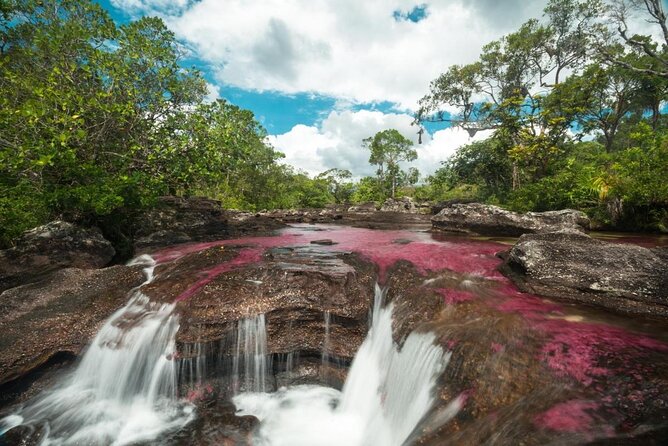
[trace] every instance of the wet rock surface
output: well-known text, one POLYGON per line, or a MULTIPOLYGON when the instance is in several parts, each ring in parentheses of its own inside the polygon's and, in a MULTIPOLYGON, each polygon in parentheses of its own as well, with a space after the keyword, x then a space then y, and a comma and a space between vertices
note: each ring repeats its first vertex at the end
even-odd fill
POLYGON ((110 242, 104 239, 100 231, 95 228, 85 228, 61 221, 55 221, 25 232, 15 243, 15 247, 0 251, 0 291, 37 280, 52 272, 62 268, 100 268, 108 264, 116 253, 110 242))
POLYGON ((399 205, 400 209, 391 206, 379 211, 374 203, 368 203, 347 208, 338 206, 324 209, 278 210, 257 214, 264 217, 288 224, 298 223, 321 224, 333 224, 374 229, 393 229, 420 226, 428 227, 430 223, 429 217, 426 213, 418 212, 421 208, 412 208, 415 212, 404 209, 403 204, 399 205))
POLYGON ((128 292, 143 282, 145 278, 140 267, 115 266, 99 270, 68 268, 57 271, 42 281, 6 290, 0 296, 0 385, 3 391, 0 405, 5 405, 17 398, 23 399, 39 389, 40 385, 32 386, 30 381, 41 377, 43 369, 56 368, 75 359, 94 336, 104 321, 115 311, 126 303, 128 292))
POLYGON ((668 262, 664 255, 665 248, 650 249, 629 244, 617 244, 594 239, 584 234, 564 232, 523 235, 507 254, 502 270, 521 290, 549 297, 601 307, 623 313, 668 318, 668 262))
POLYGON ((583 212, 567 209, 558 211, 538 212, 530 212, 523 214, 508 211, 496 206, 477 203, 460 204, 456 203, 444 208, 436 215, 431 218, 432 225, 434 230, 472 234, 499 236, 519 236, 526 233, 534 233, 560 230, 564 229, 568 230, 583 231, 589 228, 589 219, 583 212))
POLYGON ((252 315, 263 314, 266 320, 267 342, 267 354, 272 355, 298 354, 302 363, 310 358, 315 360, 310 371, 294 372, 294 382, 319 382, 323 374, 330 374, 341 384, 343 379, 336 370, 328 371, 320 370, 321 353, 325 345, 325 311, 330 315, 330 341, 327 347, 328 355, 344 364, 350 362, 366 335, 376 273, 372 264, 351 253, 343 252, 334 253, 314 245, 270 248, 263 252, 253 253, 251 248, 242 246, 217 246, 188 255, 156 269, 156 280, 142 289, 153 299, 167 302, 182 299, 176 307, 183 324, 177 336, 180 357, 188 357, 196 349, 195 345, 204 345, 209 356, 234 355, 236 346, 235 336, 239 321, 252 315), (215 271, 216 266, 244 257, 250 250, 253 254, 248 262, 230 270, 223 270, 208 279, 203 271, 215 271), (195 281, 205 277, 205 283, 195 281))
MULTIPOLYGON (((272 387, 317 382, 340 386, 352 358, 366 334, 375 281, 387 287, 387 300, 394 308, 394 340, 400 347, 412 331, 435 333, 435 341, 452 356, 435 389, 435 406, 410 437, 407 444, 501 445, 666 444, 668 419, 668 328, 663 321, 624 318, 577 304, 565 305, 519 291, 497 269, 501 262, 494 254, 508 248, 500 244, 414 231, 371 231, 353 228, 305 225, 299 229, 271 236, 177 246, 156 252, 156 279, 142 289, 152 300, 176 304, 180 326, 174 359, 186 366, 180 394, 196 406, 197 418, 182 430, 151 444, 249 444, 259 424, 255 417, 237 417, 229 400, 227 371, 211 367, 234 354, 239 320, 264 313, 272 387), (193 384, 192 373, 203 363, 203 381, 193 384), (325 338, 325 314, 329 315, 329 340, 325 338), (333 244, 310 244, 319 240, 331 240, 333 244)), ((593 255, 580 260, 596 266, 601 263, 586 236, 568 232, 560 235, 540 234, 522 237, 542 243, 564 242, 563 250, 586 243, 568 262, 562 248, 549 246, 550 255, 570 264, 589 250, 593 255)), ((635 269, 639 281, 664 275, 635 269)), ((5 312, 20 314, 23 303, 14 299, 5 312)), ((628 266, 617 256, 620 271, 645 264, 637 261, 628 266)), ((663 261, 661 252, 644 250, 656 256, 651 261, 663 261)), ((119 279, 99 277, 103 281, 120 283, 119 279)), ((636 253, 636 247, 616 245, 627 248, 636 253)))
MULTIPOLYGON (((632 332, 574 308, 564 308, 528 295, 510 293, 498 283, 478 280, 463 287, 475 297, 446 305, 423 327, 437 333, 440 344, 453 354, 438 387, 439 398, 434 410, 412 439, 417 444, 438 445, 442 444, 467 445, 488 444, 586 444, 595 439, 603 445, 620 437, 631 443, 636 436, 649 444, 659 444, 666 439, 665 424, 668 419, 668 345, 641 334, 632 332), (446 423, 442 422, 453 409, 453 405, 460 407, 454 418, 446 423)), ((462 283, 472 279, 459 280, 459 290, 452 289, 453 277, 446 277, 445 283, 437 276, 436 281, 426 284, 426 288, 439 289, 443 286, 462 293, 462 283)))
POLYGON ((232 403, 227 402, 215 402, 211 404, 202 405, 198 406, 198 417, 182 430, 166 438, 162 438, 159 442, 151 443, 146 446, 156 446, 166 444, 172 446, 187 446, 191 445, 208 446, 252 446, 252 434, 259 424, 259 420, 252 416, 236 416, 236 409, 232 403))

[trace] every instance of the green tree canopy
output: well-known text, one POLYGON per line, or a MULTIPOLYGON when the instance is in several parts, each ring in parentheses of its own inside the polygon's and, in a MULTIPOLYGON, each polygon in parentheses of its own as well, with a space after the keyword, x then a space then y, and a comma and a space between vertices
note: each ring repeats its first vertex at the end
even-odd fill
POLYGON ((400 132, 395 129, 387 129, 363 140, 363 147, 370 151, 369 163, 378 166, 377 175, 379 183, 383 183, 387 180, 390 184, 390 196, 394 199, 401 172, 398 162, 409 162, 417 159, 417 152, 413 147, 413 142, 404 137, 400 132))

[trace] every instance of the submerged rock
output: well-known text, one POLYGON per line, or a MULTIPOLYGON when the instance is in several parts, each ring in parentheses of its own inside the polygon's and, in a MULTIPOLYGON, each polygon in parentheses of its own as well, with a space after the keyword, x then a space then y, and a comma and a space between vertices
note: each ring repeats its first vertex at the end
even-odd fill
POLYGON ((668 317, 668 262, 662 250, 654 250, 634 245, 610 243, 594 239, 584 234, 568 232, 555 232, 540 234, 528 234, 521 237, 508 253, 502 269, 522 290, 549 297, 601 307, 623 313, 662 317, 668 317))
POLYGON ((567 209, 558 211, 538 212, 530 212, 523 214, 508 211, 496 206, 476 203, 468 204, 454 204, 443 209, 431 219, 433 229, 442 231, 497 236, 519 236, 526 233, 533 233, 553 231, 564 229, 583 231, 589 228, 589 219, 585 214, 579 211, 567 209))
POLYGON ((25 232, 16 242, 14 247, 0 251, 0 291, 37 280, 47 274, 62 268, 100 268, 108 264, 113 258, 115 251, 110 242, 105 239, 97 228, 85 228, 63 221, 54 221, 25 232))

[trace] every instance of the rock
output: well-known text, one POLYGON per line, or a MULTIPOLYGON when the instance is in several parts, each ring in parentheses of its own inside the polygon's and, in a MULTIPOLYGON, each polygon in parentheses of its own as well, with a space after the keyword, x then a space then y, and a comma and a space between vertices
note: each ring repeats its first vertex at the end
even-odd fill
POLYGON ((141 266, 132 267, 119 265, 98 270, 70 268, 59 270, 41 281, 7 290, 0 295, 0 382, 3 397, 2 404, 12 397, 10 381, 16 383, 30 373, 63 359, 76 357, 95 335, 102 324, 111 314, 126 303, 128 291, 145 281, 141 266))
POLYGON ((377 211, 377 207, 375 203, 373 202, 368 202, 356 205, 355 205, 348 208, 348 212, 353 213, 372 213, 377 211))
MULTIPOLYGON (((182 322, 176 338, 180 356, 186 358, 200 346, 211 346, 210 356, 216 357, 233 355, 236 347, 235 339, 238 321, 253 315, 265 314, 268 354, 276 356, 292 353, 298 356, 301 362, 310 361, 319 366, 325 339, 325 311, 330 313, 330 339, 328 351, 332 360, 348 364, 366 336, 368 325, 368 312, 373 300, 375 270, 373 265, 350 253, 329 251, 318 246, 311 246, 271 248, 257 258, 234 269, 223 271, 204 284, 198 280, 220 265, 240 257, 243 247, 215 247, 188 255, 174 262, 157 268, 155 280, 143 287, 143 292, 153 299, 169 302, 188 296, 176 305, 182 322)), ((306 373, 300 380, 308 380, 319 373, 306 373)))
POLYGON ((115 251, 110 242, 105 239, 97 228, 85 228, 61 221, 54 221, 25 232, 16 242, 14 247, 0 251, 0 291, 40 279, 47 274, 62 268, 100 268, 108 264, 113 258, 115 251))
POLYGON ((502 271, 515 282, 520 289, 540 295, 602 307, 622 313, 661 317, 668 317, 668 262, 662 250, 653 250, 630 244, 616 244, 594 239, 584 234, 571 232, 556 232, 523 235, 507 254, 502 271))
POLYGON ((0 438, 0 445, 5 446, 37 446, 43 443, 44 434, 46 429, 33 426, 26 426, 20 425, 9 430, 2 434, 0 438))
POLYGON ((225 211, 220 201, 197 197, 184 198, 168 196, 161 197, 157 206, 153 209, 148 210, 144 215, 137 219, 139 223, 135 229, 134 244, 136 252, 144 252, 150 248, 200 241, 208 241, 235 237, 250 233, 259 233, 276 229, 284 226, 274 219, 267 218, 259 215, 234 211, 225 211))
POLYGON ((386 199, 380 209, 381 212, 391 212, 414 213, 418 213, 418 209, 415 204, 411 197, 402 197, 397 199, 390 198, 386 199))
POLYGON ((337 244, 337 243, 330 239, 321 239, 319 240, 314 240, 309 243, 319 245, 329 246, 337 244))
POLYGON ((442 231, 484 235, 503 236, 519 236, 526 233, 546 232, 567 229, 582 231, 589 228, 589 219, 585 214, 579 211, 567 209, 558 211, 538 212, 530 212, 523 214, 507 211, 499 207, 477 203, 468 204, 454 204, 441 210, 438 214, 431 218, 433 229, 442 231))
POLYGON ((436 203, 431 206, 431 213, 435 215, 445 208, 450 207, 455 204, 465 204, 476 203, 475 199, 463 199, 459 198, 455 199, 440 201, 436 203))
POLYGON ((197 416, 192 422, 187 424, 183 429, 168 436, 157 444, 167 444, 177 446, 188 446, 192 445, 205 446, 240 446, 253 444, 253 431, 258 428, 259 420, 252 416, 237 416, 236 407, 231 403, 220 402, 210 407, 197 407, 197 416))

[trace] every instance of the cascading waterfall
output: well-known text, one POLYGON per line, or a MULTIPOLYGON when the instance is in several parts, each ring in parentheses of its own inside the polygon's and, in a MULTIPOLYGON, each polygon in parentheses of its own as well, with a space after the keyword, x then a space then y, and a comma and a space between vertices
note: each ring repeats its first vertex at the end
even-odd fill
MULTIPOLYGON (((255 444, 276 446, 323 445, 369 445, 400 446, 408 439, 433 405, 433 389, 437 378, 444 370, 450 355, 434 344, 434 335, 426 333, 411 333, 399 351, 392 338, 392 304, 384 306, 384 292, 377 286, 370 318, 371 328, 354 359, 342 391, 322 386, 298 386, 267 394, 267 379, 272 368, 271 357, 267 351, 267 333, 264 313, 238 320, 232 364, 232 385, 235 392, 241 392, 233 398, 240 414, 253 414, 262 421, 255 444)), ((178 318, 173 312, 175 305, 152 303, 137 287, 132 293, 129 302, 108 319, 75 369, 60 385, 42 394, 10 416, 0 421, 0 434, 21 424, 41 432, 42 445, 123 445, 152 440, 183 427, 195 417, 193 405, 178 399, 177 384, 180 379, 195 389, 207 376, 208 346, 199 342, 184 351, 185 358, 177 360, 175 338, 179 327, 178 318)), ((325 332, 322 355, 323 369, 331 364, 330 343, 331 315, 327 310, 324 314, 325 332)), ((153 279, 154 261, 148 256, 142 256, 134 262, 146 264, 147 283, 153 279)), ((284 368, 289 375, 294 366, 295 353, 286 353, 284 368)), ((455 414, 457 407, 444 412, 449 417, 455 414)))
MULTIPOLYGON (((0 433, 19 425, 25 425, 43 432, 42 445, 121 445, 150 440, 165 432, 178 429, 192 419, 192 406, 178 402, 176 392, 175 337, 179 327, 178 318, 172 312, 174 305, 152 303, 137 287, 132 293, 129 302, 110 317, 99 332, 77 367, 61 384, 30 402, 16 413, 0 421, 0 433)), ((147 283, 152 280, 154 263, 149 256, 141 256, 133 264, 146 264, 147 283)))
POLYGON ((258 392, 265 392, 267 389, 267 371, 270 366, 267 351, 267 340, 265 318, 264 314, 259 314, 242 319, 238 322, 237 333, 237 341, 234 359, 233 360, 233 387, 236 391, 240 390, 258 392))
POLYGON ((434 404, 434 398, 432 394, 435 382, 448 363, 450 355, 434 344, 434 335, 427 333, 411 333, 400 350, 394 345, 392 335, 392 304, 383 307, 384 293, 377 285, 371 319, 372 323, 370 331, 355 357, 342 392, 323 386, 298 386, 273 393, 244 393, 235 397, 234 401, 241 414, 256 415, 262 421, 256 444, 277 446, 359 445, 401 446, 434 404))

